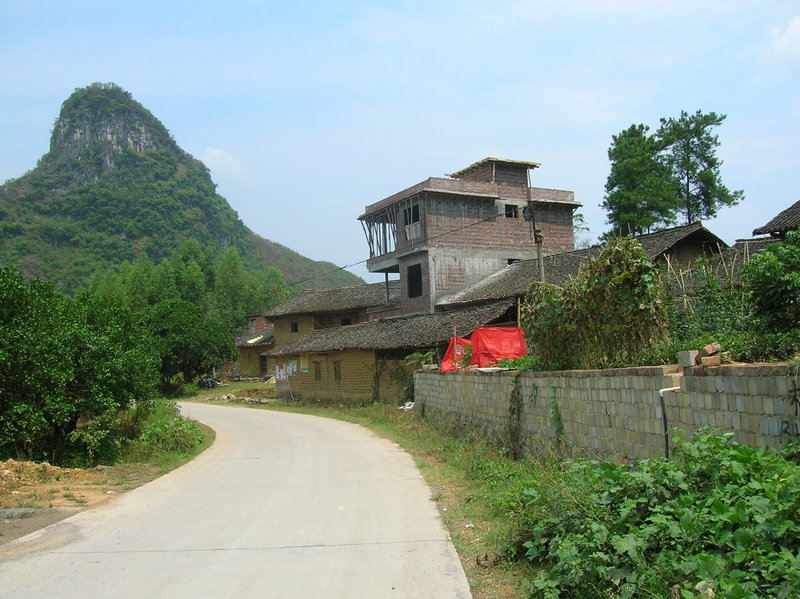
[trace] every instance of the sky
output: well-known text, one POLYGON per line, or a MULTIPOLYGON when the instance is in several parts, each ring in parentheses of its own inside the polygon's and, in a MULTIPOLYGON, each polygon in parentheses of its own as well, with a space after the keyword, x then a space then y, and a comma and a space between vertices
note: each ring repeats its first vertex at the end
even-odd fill
POLYGON ((717 129, 723 184, 745 193, 741 205, 723 209, 704 225, 728 243, 745 237, 800 198, 796 185, 800 176, 800 0, 372 0, 368 1, 144 0, 0 0, 0 182, 25 174, 46 151, 61 105, 75 89, 97 82, 113 82, 126 90, 165 125, 179 145, 207 165, 219 190, 250 230, 312 258, 334 262, 371 282, 383 279, 366 271, 368 247, 358 218, 366 206, 431 177, 441 177, 489 156, 542 163, 531 175, 534 186, 574 191, 589 229, 584 239, 592 241, 609 228, 601 205, 610 166, 607 154, 613 136, 635 123, 658 129, 659 119, 700 111, 728 115, 717 129))

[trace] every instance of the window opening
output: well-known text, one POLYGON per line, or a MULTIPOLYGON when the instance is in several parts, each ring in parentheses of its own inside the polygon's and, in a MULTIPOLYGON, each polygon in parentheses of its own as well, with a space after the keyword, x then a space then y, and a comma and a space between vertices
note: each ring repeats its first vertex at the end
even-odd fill
POLYGON ((404 225, 408 226, 409 225, 419 222, 420 218, 419 211, 419 204, 414 204, 404 208, 404 225))
POLYGON ((291 322, 290 327, 291 332, 295 333, 299 331, 299 327, 298 322, 291 322))
POLYGON ((411 298, 420 297, 422 294, 422 277, 421 264, 416 264, 408 267, 407 270, 407 283, 408 297, 411 298))
POLYGON ((321 371, 321 362, 319 361, 315 361, 313 362, 314 370, 314 380, 316 381, 320 381, 322 380, 321 371))
POLYGON ((341 361, 337 360, 333 362, 334 370, 334 380, 336 381, 340 381, 342 380, 341 371, 341 361))
POLYGON ((505 207, 505 218, 518 218, 519 214, 518 207, 517 205, 509 204, 505 204, 504 209, 505 207))

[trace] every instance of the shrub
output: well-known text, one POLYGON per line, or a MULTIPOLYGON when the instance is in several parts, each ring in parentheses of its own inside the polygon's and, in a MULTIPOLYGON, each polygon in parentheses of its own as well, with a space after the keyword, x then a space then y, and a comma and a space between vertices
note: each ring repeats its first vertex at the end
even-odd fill
POLYGON ((800 467, 784 454, 730 442, 731 435, 700 435, 691 442, 680 442, 671 461, 657 459, 638 462, 634 467, 609 463, 575 462, 565 472, 565 486, 571 493, 553 495, 550 488, 534 488, 525 492, 529 502, 522 514, 526 556, 542 570, 531 586, 533 597, 566 598, 701 596, 708 588, 719 598, 794 597, 800 588, 800 498, 796 491, 800 482, 800 467))
POLYGON ((169 452, 174 452, 178 453, 190 450, 203 442, 204 437, 200 426, 195 422, 181 416, 178 407, 174 402, 163 399, 151 401, 145 409, 145 415, 138 438, 132 443, 129 451, 136 459, 145 460, 158 453, 169 452))
POLYGON ((594 368, 632 361, 643 351, 657 346, 664 340, 666 331, 666 296, 658 272, 638 242, 631 238, 619 238, 607 242, 597 256, 584 263, 575 279, 571 280, 562 288, 536 281, 532 284, 522 311, 522 322, 530 353, 540 359, 543 367, 549 369, 594 368))
POLYGON ((769 245, 764 250, 753 256, 750 262, 741 269, 745 281, 752 292, 754 312, 769 330, 784 331, 797 327, 800 320, 800 231, 789 231, 784 241, 769 245))

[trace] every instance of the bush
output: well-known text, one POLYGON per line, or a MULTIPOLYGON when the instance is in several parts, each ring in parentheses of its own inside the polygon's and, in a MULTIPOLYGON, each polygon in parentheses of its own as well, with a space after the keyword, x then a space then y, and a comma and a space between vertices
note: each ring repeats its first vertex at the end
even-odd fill
POLYGON ((522 527, 527 537, 524 543, 527 558, 542 569, 530 587, 534 597, 565 598, 704 596, 708 588, 720 598, 795 597, 800 589, 800 496, 796 492, 800 483, 800 467, 785 454, 729 442, 732 435, 697 435, 692 442, 680 442, 671 461, 658 459, 641 461, 633 467, 609 463, 575 462, 564 473, 563 493, 554 493, 551 486, 525 490, 526 507, 521 512, 522 527))
POLYGON ((789 231, 784 241, 769 245, 764 250, 753 256, 750 262, 742 268, 743 277, 752 293, 754 313, 764 324, 767 329, 774 331, 785 331, 797 327, 800 320, 800 231, 789 231))
POLYGON ((606 243, 599 254, 582 265, 578 275, 562 288, 536 281, 531 285, 522 313, 522 322, 529 350, 547 369, 596 368, 634 361, 641 352, 663 343, 666 331, 666 297, 659 274, 639 243, 631 238, 618 238, 606 243))
POLYGON ((146 406, 141 408, 145 415, 142 420, 140 433, 130 446, 129 453, 132 459, 146 461, 157 454, 167 452, 181 453, 191 450, 203 442, 204 436, 201 428, 197 423, 181 416, 179 409, 174 402, 164 399, 149 401, 146 406))

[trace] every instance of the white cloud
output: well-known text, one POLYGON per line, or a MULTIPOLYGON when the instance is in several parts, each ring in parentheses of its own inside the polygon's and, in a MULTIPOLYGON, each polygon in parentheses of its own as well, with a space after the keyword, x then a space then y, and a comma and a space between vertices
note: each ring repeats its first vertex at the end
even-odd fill
POLYGON ((231 154, 220 148, 207 147, 203 153, 201 160, 209 169, 214 175, 222 178, 237 177, 245 173, 245 169, 241 163, 231 154))
POLYGON ((800 15, 793 18, 784 30, 779 32, 773 37, 772 50, 772 55, 777 62, 795 71, 800 73, 800 15))

